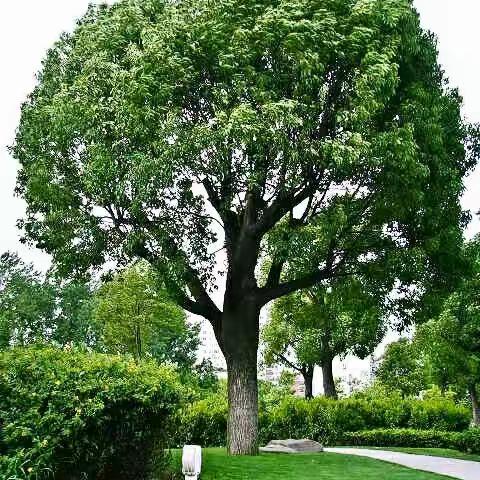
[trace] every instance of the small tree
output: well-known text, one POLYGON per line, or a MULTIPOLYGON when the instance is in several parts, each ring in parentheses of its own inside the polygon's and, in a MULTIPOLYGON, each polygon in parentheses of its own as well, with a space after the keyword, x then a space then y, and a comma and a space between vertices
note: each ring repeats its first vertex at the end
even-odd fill
POLYGON ((444 304, 441 314, 420 327, 416 336, 416 340, 426 357, 429 370, 433 380, 444 389, 449 386, 468 392, 471 400, 474 424, 480 426, 480 287, 480 236, 465 245, 465 255, 470 261, 471 271, 467 273, 463 282, 444 304))
POLYGON ((427 377, 425 364, 416 345, 409 339, 404 338, 392 343, 387 346, 381 363, 376 372, 376 378, 391 391, 399 391, 403 397, 419 395, 421 391, 427 388, 427 377))
POLYGON ((330 0, 323 2, 238 0, 163 2, 156 0, 122 0, 110 6, 91 7, 72 35, 63 35, 47 55, 36 88, 24 106, 13 153, 21 165, 17 189, 29 207, 22 225, 28 239, 51 254, 60 271, 78 273, 114 260, 121 265, 141 256, 159 270, 180 306, 209 320, 227 361, 229 400, 228 444, 231 454, 256 454, 258 421, 257 360, 260 309, 269 302, 284 295, 351 272, 377 255, 388 255, 400 270, 407 265, 414 275, 398 277, 401 285, 418 281, 420 274, 431 282, 443 278, 444 266, 454 264, 461 212, 458 201, 464 175, 472 163, 464 148, 468 133, 460 118, 460 99, 456 91, 448 89, 437 60, 434 38, 422 30, 410 0, 330 0), (264 237, 285 217, 291 218, 285 229, 296 240, 271 253, 273 261, 265 284, 257 281, 256 266, 265 254, 264 237), (310 245, 316 249, 316 259, 290 279, 282 280, 281 272, 288 259, 310 245), (222 309, 212 300, 211 291, 218 286, 218 249, 225 249, 225 279, 222 309))
POLYGON ((99 334, 98 327, 93 318, 93 298, 94 292, 87 283, 73 280, 64 282, 52 277, 49 282, 55 290, 56 302, 53 322, 54 326, 51 336, 51 340, 62 346, 69 345, 84 346, 96 349, 99 339, 99 334))
POLYGON ((115 275, 113 279, 101 286, 96 296, 93 314, 101 336, 101 345, 106 352, 114 353, 131 354, 137 361, 146 357, 154 358, 160 362, 170 362, 187 369, 193 365, 199 340, 197 328, 188 326, 184 311, 171 301, 154 272, 146 264, 137 264, 115 275))
POLYGON ((352 277, 322 286, 317 286, 277 300, 273 305, 270 319, 263 329, 262 336, 265 346, 265 357, 267 364, 282 363, 301 373, 305 382, 305 397, 310 399, 313 395, 312 387, 314 368, 317 364, 322 368, 324 393, 327 397, 337 398, 332 365, 334 357, 344 356, 350 353, 363 358, 372 353, 385 334, 386 324, 382 309, 382 300, 377 293, 369 292, 358 278, 352 277))
POLYGON ((55 291, 53 287, 44 281, 43 276, 33 268, 32 264, 26 264, 15 254, 6 252, 0 256, 0 348, 10 345, 25 345, 37 341, 46 341, 55 327, 54 322, 55 300, 55 291))

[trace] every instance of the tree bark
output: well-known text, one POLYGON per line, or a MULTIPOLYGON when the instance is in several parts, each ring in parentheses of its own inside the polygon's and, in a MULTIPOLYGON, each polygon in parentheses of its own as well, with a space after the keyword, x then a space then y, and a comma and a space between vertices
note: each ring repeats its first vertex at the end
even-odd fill
POLYGON ((472 405, 472 409, 473 425, 476 426, 480 426, 480 407, 479 400, 476 388, 476 385, 473 385, 469 387, 469 392, 471 400, 472 405))
POLYGON ((313 397, 313 381, 314 367, 308 367, 304 369, 303 368, 302 374, 304 379, 305 387, 305 398, 308 399, 312 399, 313 397))
POLYGON ((334 381, 332 364, 333 360, 330 359, 325 361, 322 365, 323 385, 324 391, 324 395, 329 398, 336 399, 338 398, 334 381))
POLYGON ((257 355, 259 336, 259 309, 253 303, 246 301, 236 307, 235 311, 225 310, 223 317, 223 343, 228 375, 228 403, 227 444, 229 455, 258 455, 258 392, 257 369, 257 355))

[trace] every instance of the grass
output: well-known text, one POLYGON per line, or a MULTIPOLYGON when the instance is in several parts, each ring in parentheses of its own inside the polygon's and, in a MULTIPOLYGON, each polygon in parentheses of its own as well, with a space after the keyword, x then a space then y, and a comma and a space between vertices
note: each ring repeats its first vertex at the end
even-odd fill
POLYGON ((414 454, 422 455, 435 456, 446 458, 458 459, 465 460, 475 461, 480 462, 480 455, 472 454, 467 453, 452 449, 434 448, 421 448, 399 447, 355 447, 357 448, 361 448, 381 450, 391 451, 414 454))
MULTIPOLYGON (((439 475, 418 471, 368 458, 330 453, 289 455, 285 454, 262 454, 256 457, 232 457, 227 455, 224 449, 213 449, 203 449, 203 462, 201 480, 371 480, 439 480, 449 478, 439 475)), ((175 451, 172 456, 176 471, 181 471, 180 451, 175 451)))

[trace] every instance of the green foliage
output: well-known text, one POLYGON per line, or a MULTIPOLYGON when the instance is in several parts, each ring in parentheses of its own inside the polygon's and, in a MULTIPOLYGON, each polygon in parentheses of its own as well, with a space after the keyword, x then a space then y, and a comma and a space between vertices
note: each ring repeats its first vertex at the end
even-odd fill
POLYGON ((376 378, 391 391, 399 391, 404 397, 413 396, 418 396, 421 392, 427 388, 428 380, 426 368, 417 346, 407 339, 402 339, 398 341, 391 343, 387 346, 381 363, 376 373, 376 378))
POLYGON ((83 282, 71 280, 67 282, 62 282, 58 279, 53 278, 48 282, 55 288, 56 296, 56 305, 54 319, 53 318, 54 329, 50 339, 58 345, 63 346, 70 345, 94 348, 98 345, 100 332, 98 330, 98 326, 93 318, 93 292, 89 285, 83 282))
MULTIPOLYGON (((220 386, 220 382, 218 376, 211 360, 207 359, 203 359, 202 361, 194 366, 190 376, 192 380, 195 384, 195 390, 207 393, 217 392, 220 386)), ((185 371, 184 374, 188 374, 185 371)))
POLYGON ((374 292, 368 289, 364 279, 357 277, 330 282, 280 298, 273 305, 270 318, 262 330, 262 339, 265 346, 265 359, 267 364, 282 363, 301 371, 309 367, 330 363, 337 356, 344 356, 350 353, 363 358, 372 352, 384 336, 386 328, 382 310, 383 295, 380 288, 374 292))
POLYGON ((400 447, 444 448, 455 449, 469 453, 480 453, 480 429, 473 428, 462 432, 456 432, 433 430, 397 429, 381 429, 375 430, 343 433, 337 443, 359 446, 400 447))
POLYGON ((54 328, 55 293, 53 287, 45 283, 42 275, 34 270, 33 266, 24 264, 17 255, 6 252, 0 256, 0 348, 13 344, 24 345, 32 342, 45 340, 48 336, 48 331, 54 328))
MULTIPOLYGON (((446 398, 426 401, 412 399, 390 398, 372 400, 349 398, 336 401, 322 397, 317 397, 310 401, 290 396, 279 398, 274 402, 265 401, 264 394, 259 398, 260 410, 260 440, 265 443, 274 438, 310 438, 331 444, 338 441, 343 432, 352 432, 376 429, 411 429, 460 432, 468 428, 470 421, 470 413, 468 408, 456 404, 446 398)), ((179 445, 188 441, 197 442, 207 446, 225 446, 227 409, 225 390, 183 409, 179 420, 182 426, 180 439, 176 441, 179 445)))
POLYGON ((478 354, 480 347, 480 301, 479 297, 480 285, 480 236, 465 245, 464 252, 469 261, 470 271, 466 273, 465 278, 454 293, 445 301, 440 315, 420 327, 415 339, 425 356, 431 377, 439 385, 443 388, 450 387, 464 391, 469 390, 474 396, 479 394, 475 391, 480 385, 480 358, 478 354))
POLYGON ((51 342, 61 346, 70 345, 94 347, 98 339, 98 334, 91 316, 92 305, 91 298, 92 294, 88 285, 79 281, 61 281, 53 275, 45 276, 34 270, 33 265, 24 263, 16 254, 6 253, 0 257, 0 348, 15 345, 26 345, 36 342, 51 342))
POLYGON ((39 479, 44 478, 67 479, 79 478, 132 480, 147 477, 153 453, 164 444, 169 425, 169 417, 177 407, 180 399, 180 386, 174 371, 146 362, 139 364, 116 357, 99 354, 92 354, 48 348, 29 347, 8 350, 0 354, 0 423, 2 430, 0 441, 0 472, 3 479, 39 479))
POLYGON ((450 448, 457 448, 463 452, 480 454, 480 428, 476 427, 477 428, 472 428, 460 434, 455 434, 455 447, 450 448))
POLYGON ((260 439, 264 444, 273 439, 284 438, 309 438, 320 442, 324 444, 331 444, 337 436, 337 427, 332 409, 324 408, 324 404, 314 400, 310 401, 305 399, 293 398, 287 398, 270 411, 266 413, 266 418, 260 430, 260 439))
POLYGON ((17 138, 12 150, 21 165, 17 191, 28 201, 28 212, 22 224, 28 238, 52 254, 62 272, 82 272, 113 257, 121 262, 141 254, 169 274, 170 287, 179 295, 186 292, 186 284, 213 283, 215 219, 207 213, 212 206, 222 219, 232 252, 240 241, 238 229, 242 223, 257 241, 297 206, 309 199, 309 209, 295 222, 285 222, 284 241, 275 246, 272 258, 279 252, 288 260, 304 249, 314 250, 316 261, 296 270, 307 279, 327 261, 339 267, 335 273, 383 257, 401 283, 449 281, 443 273, 452 271, 461 236, 459 198, 464 173, 473 165, 468 132, 461 119, 459 93, 449 89, 437 63, 435 40, 422 30, 409 0, 358 2, 352 0, 271 2, 190 0, 182 3, 135 0, 91 7, 72 35, 63 35, 46 56, 38 84, 23 107, 17 138), (202 183, 209 197, 191 185, 202 183), (423 270, 425 265, 439 268, 423 270))
POLYGON ((146 263, 139 263, 124 270, 102 285, 95 297, 93 315, 101 335, 99 347, 110 353, 129 354, 138 360, 145 358, 153 358, 162 363, 172 363, 182 368, 191 368, 195 360, 196 351, 199 343, 198 327, 191 327, 187 323, 184 311, 174 303, 165 291, 158 277, 146 263))
POLYGON ((227 438, 227 413, 228 409, 225 391, 224 390, 209 397, 185 406, 180 413, 178 419, 179 428, 177 437, 174 442, 180 446, 184 444, 196 444, 204 446, 225 446, 227 438))

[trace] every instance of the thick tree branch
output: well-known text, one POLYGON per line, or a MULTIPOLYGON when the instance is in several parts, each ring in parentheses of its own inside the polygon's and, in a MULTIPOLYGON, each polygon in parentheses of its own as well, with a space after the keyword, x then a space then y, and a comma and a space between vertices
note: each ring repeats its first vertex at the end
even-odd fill
POLYGON ((265 209, 262 216, 256 223, 254 227, 254 232, 261 235, 265 234, 291 210, 312 195, 312 187, 307 185, 299 192, 295 194, 292 190, 280 192, 278 196, 270 206, 265 209))
POLYGON ((291 368, 301 373, 303 373, 303 369, 300 367, 299 367, 292 362, 287 359, 283 354, 275 353, 274 354, 278 360, 282 362, 291 368))
POLYGON ((279 284, 280 280, 281 273, 285 262, 285 260, 280 260, 274 258, 270 267, 267 279, 265 285, 267 287, 273 287, 279 284))
POLYGON ((331 278, 334 274, 331 268, 325 266, 325 268, 311 273, 303 277, 279 284, 273 287, 268 287, 266 286, 260 289, 258 293, 260 304, 264 305, 272 300, 294 292, 298 290, 308 288, 326 279, 331 278))

